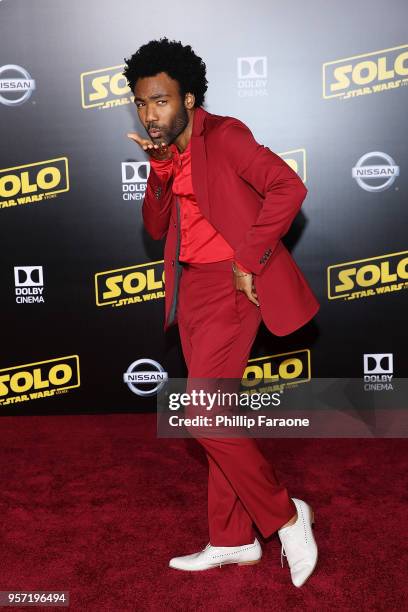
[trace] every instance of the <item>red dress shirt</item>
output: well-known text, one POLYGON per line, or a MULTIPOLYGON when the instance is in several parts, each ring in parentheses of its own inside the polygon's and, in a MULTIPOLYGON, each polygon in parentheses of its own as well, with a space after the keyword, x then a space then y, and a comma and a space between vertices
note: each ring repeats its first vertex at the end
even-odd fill
MULTIPOLYGON (((191 173, 191 155, 190 140, 185 150, 181 154, 175 144, 169 145, 174 157, 168 160, 160 160, 150 159, 151 165, 158 176, 165 182, 173 175, 172 192, 179 197, 181 218, 180 223, 181 236, 179 260, 184 262, 207 263, 229 259, 233 260, 234 252, 231 246, 206 218, 202 215, 196 200, 193 189, 191 173)), ((246 272, 251 272, 242 264, 235 260, 240 269, 246 272)))

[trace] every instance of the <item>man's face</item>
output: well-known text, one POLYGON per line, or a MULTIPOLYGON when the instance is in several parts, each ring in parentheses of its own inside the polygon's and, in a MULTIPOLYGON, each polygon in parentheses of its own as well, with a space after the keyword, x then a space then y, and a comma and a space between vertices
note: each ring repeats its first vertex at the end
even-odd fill
POLYGON ((178 82, 171 78, 164 71, 154 76, 150 77, 139 78, 136 83, 134 90, 135 102, 139 117, 142 123, 148 132, 151 139, 154 143, 164 142, 168 145, 172 143, 177 137, 186 127, 189 120, 189 116, 179 92, 178 82))

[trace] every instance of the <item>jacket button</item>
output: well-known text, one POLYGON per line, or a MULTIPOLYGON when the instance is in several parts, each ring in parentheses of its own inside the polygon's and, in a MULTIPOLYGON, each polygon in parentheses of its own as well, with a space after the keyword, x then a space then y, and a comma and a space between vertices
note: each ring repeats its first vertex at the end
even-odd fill
POLYGON ((171 265, 174 266, 174 260, 172 260, 171 265))

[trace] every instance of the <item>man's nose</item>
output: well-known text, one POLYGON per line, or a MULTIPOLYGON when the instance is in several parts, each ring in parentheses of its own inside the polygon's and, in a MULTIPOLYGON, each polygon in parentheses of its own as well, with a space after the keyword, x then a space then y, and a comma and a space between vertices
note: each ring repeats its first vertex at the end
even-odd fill
POLYGON ((158 119, 157 110, 154 105, 147 105, 146 110, 146 122, 149 124, 155 121, 158 119))

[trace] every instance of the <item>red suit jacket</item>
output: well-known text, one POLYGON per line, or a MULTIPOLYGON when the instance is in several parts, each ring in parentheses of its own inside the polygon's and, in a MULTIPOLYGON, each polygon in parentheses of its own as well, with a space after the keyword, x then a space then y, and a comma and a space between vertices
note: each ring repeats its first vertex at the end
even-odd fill
MULTIPOLYGON (((287 233, 307 194, 307 190, 299 176, 283 159, 266 147, 257 143, 248 127, 237 118, 215 115, 198 106, 194 111, 191 141, 191 166, 193 187, 201 212, 234 249, 234 257, 252 272, 263 321, 269 330, 277 336, 288 335, 308 322, 319 310, 320 305, 311 288, 281 239, 287 233)), ((179 245, 179 200, 172 192, 172 177, 164 185, 151 167, 142 208, 144 226, 153 239, 166 238, 164 253, 165 287, 165 308, 164 331, 177 322, 177 289, 182 267, 178 260, 179 245)))

